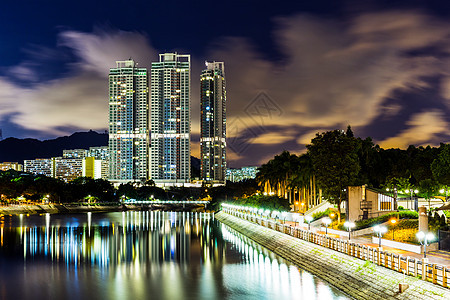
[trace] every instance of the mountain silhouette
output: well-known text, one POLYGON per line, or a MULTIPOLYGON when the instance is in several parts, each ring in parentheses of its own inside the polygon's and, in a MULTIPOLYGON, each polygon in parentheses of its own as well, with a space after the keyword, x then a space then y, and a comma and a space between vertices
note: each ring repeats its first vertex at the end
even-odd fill
MULTIPOLYGON (((87 132, 76 132, 69 136, 60 137, 53 139, 41 141, 36 139, 29 138, 23 139, 19 139, 11 137, 0 141, 0 162, 17 162, 23 164, 23 161, 32 159, 58 157, 62 156, 63 150, 76 149, 88 149, 91 147, 108 146, 108 133, 98 133, 92 130, 87 132)), ((200 161, 198 158, 191 156, 191 174, 192 178, 200 176, 200 161)))

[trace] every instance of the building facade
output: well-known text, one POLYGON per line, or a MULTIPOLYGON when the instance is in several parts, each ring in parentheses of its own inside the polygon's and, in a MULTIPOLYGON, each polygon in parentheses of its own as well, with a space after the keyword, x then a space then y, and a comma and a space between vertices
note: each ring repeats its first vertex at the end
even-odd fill
POLYGON ((225 183, 226 179, 226 85, 224 67, 224 62, 206 62, 207 68, 202 71, 200 82, 201 92, 200 98, 201 128, 200 148, 201 154, 201 176, 202 180, 208 183, 225 183))
POLYGON ((96 159, 95 157, 87 157, 83 159, 82 164, 82 175, 83 177, 87 177, 95 179, 103 179, 107 180, 108 178, 108 165, 109 165, 107 160, 96 159))
POLYGON ((54 159, 50 158, 46 159, 24 160, 24 170, 25 172, 37 175, 44 175, 48 177, 55 177, 55 172, 54 159))
POLYGON ((56 157, 52 158, 54 166, 54 177, 62 180, 68 182, 82 176, 82 164, 83 158, 66 158, 56 157))
POLYGON ((175 53, 165 53, 159 55, 159 62, 153 62, 151 69, 151 112, 150 123, 151 133, 150 162, 150 177, 156 184, 182 184, 190 182, 190 55, 182 55, 175 53))
POLYGON ((88 156, 88 150, 84 149, 71 149, 67 150, 63 150, 63 158, 77 158, 81 159, 88 156))
POLYGON ((227 169, 226 174, 226 180, 233 182, 238 182, 247 179, 255 179, 257 171, 258 171, 258 167, 254 166, 250 166, 248 167, 244 167, 237 169, 227 169))
POLYGON ((109 160, 109 147, 107 146, 101 146, 99 147, 90 147, 88 153, 87 157, 93 157, 98 160, 102 160, 106 161, 109 160))
POLYGON ((11 169, 15 170, 16 171, 23 171, 23 165, 18 163, 19 162, 2 162, 4 163, 0 163, 0 171, 7 171, 11 169))
POLYGON ((110 70, 109 77, 109 179, 114 182, 121 182, 140 181, 148 179, 149 124, 148 119, 149 112, 148 91, 148 73, 146 68, 138 68, 136 62, 130 59, 125 61, 116 61, 117 67, 110 70))

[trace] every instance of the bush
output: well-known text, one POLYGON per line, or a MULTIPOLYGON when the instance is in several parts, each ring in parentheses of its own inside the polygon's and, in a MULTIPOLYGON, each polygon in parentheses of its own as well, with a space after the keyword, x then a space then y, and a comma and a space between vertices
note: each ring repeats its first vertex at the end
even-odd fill
POLYGON ((253 195, 246 198, 240 198, 235 200, 232 204, 237 205, 247 206, 265 209, 271 210, 284 211, 290 211, 290 205, 288 200, 277 196, 253 195))
POLYGON ((418 213, 414 211, 410 211, 408 210, 406 211, 392 212, 385 215, 384 215, 370 219, 358 221, 356 222, 356 226, 355 230, 363 229, 366 228, 374 226, 378 224, 384 223, 386 222, 393 217, 401 219, 418 219, 418 213))
POLYGON ((388 231, 382 238, 388 239, 392 239, 394 234, 395 241, 399 242, 419 244, 416 237, 416 233, 418 232, 418 219, 404 219, 399 221, 395 224, 391 224, 390 221, 387 225, 388 231))

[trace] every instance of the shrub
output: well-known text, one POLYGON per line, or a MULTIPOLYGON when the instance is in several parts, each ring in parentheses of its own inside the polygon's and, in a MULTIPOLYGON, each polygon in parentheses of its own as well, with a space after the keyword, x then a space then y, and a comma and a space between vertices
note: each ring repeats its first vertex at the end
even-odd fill
POLYGON ((241 198, 234 200, 232 204, 237 205, 247 206, 266 209, 272 210, 283 211, 290 211, 290 205, 288 200, 277 196, 252 195, 252 196, 245 198, 241 198))
POLYGON ((390 219, 394 217, 396 218, 403 219, 418 219, 418 213, 414 211, 413 211, 405 210, 407 211, 392 212, 385 215, 384 215, 370 219, 358 221, 356 222, 356 226, 355 230, 363 229, 366 228, 371 227, 375 225, 387 222, 390 219))

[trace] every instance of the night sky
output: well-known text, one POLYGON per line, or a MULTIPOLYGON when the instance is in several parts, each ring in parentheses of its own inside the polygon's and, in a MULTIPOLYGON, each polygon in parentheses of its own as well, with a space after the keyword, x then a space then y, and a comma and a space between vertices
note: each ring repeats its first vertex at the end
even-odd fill
POLYGON ((107 129, 108 115, 107 74, 116 61, 131 58, 147 68, 160 52, 175 51, 192 55, 191 91, 192 155, 199 156, 199 76, 205 60, 224 61, 227 83, 228 162, 231 167, 261 164, 283 150, 301 154, 316 132, 344 128, 351 124, 356 136, 364 137, 371 136, 380 146, 405 148, 409 145, 435 145, 450 142, 450 1, 414 0, 332 1, 188 1, 19 1, 4 2, 0 8, 0 125, 4 137, 48 139, 90 129, 102 132, 107 129))

